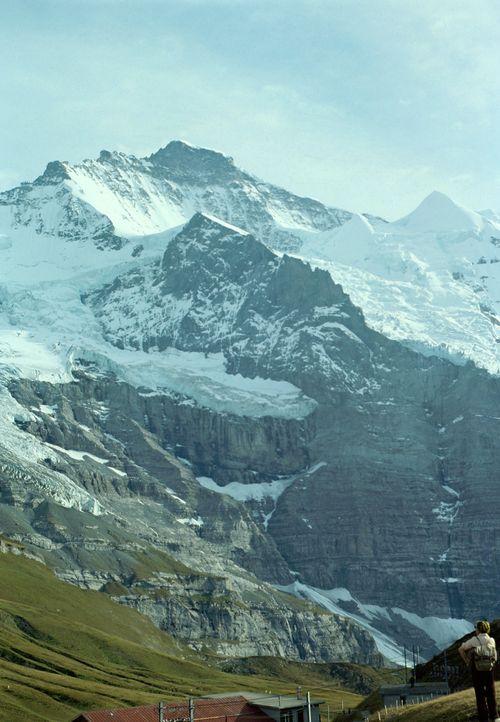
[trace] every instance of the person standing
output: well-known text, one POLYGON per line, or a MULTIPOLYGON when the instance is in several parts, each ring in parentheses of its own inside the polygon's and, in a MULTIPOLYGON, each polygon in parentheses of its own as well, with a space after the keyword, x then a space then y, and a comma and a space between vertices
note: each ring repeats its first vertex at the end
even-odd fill
POLYGON ((494 679, 494 667, 497 660, 497 653, 495 641, 489 634, 490 628, 488 621, 477 621, 475 635, 466 641, 459 647, 458 652, 465 663, 470 666, 477 705, 478 715, 480 722, 500 722, 500 717, 497 716, 497 709, 494 679))

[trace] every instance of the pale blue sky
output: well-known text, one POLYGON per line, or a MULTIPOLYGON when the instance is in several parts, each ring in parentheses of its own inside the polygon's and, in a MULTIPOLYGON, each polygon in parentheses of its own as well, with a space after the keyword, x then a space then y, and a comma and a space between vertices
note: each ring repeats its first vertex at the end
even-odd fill
POLYGON ((175 137, 224 151, 247 170, 293 190, 345 208, 378 213, 392 219, 409 211, 430 191, 437 188, 472 208, 500 207, 500 0, 155 0, 0 0, 0 189, 37 176, 51 159, 77 161, 97 155, 101 148, 118 149, 138 155, 148 154, 175 137))

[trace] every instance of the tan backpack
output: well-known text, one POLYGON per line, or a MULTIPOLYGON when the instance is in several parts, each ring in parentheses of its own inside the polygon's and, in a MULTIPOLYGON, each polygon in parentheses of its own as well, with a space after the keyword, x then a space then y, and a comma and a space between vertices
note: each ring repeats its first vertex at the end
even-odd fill
POLYGON ((480 644, 473 649, 472 660, 476 670, 479 671, 490 671, 494 668, 496 655, 494 646, 487 643, 485 644, 480 644))

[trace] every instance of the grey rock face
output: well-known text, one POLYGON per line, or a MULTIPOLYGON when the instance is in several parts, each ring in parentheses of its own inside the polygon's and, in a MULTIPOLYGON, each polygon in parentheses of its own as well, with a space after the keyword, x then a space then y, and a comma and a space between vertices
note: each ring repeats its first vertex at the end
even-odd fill
POLYGON ((315 436, 306 444, 310 464, 324 464, 311 476, 300 477, 279 498, 267 528, 290 567, 308 584, 325 588, 344 587, 360 600, 429 615, 473 618, 479 605, 491 615, 499 608, 494 589, 498 588, 499 485, 495 466, 499 450, 493 426, 482 420, 493 418, 500 403, 500 382, 469 364, 461 368, 440 359, 422 357, 366 327, 362 314, 328 275, 290 257, 276 258, 253 238, 198 215, 168 246, 162 265, 152 268, 149 276, 127 276, 88 298, 109 339, 118 344, 143 347, 150 345, 200 351, 223 350, 229 371, 290 381, 320 404, 314 418, 315 436), (138 316, 132 303, 125 309, 125 296, 150 299, 151 309, 138 316))
POLYGON ((285 597, 266 598, 262 591, 258 595, 248 584, 238 589, 236 585, 223 580, 201 580, 197 577, 183 580, 179 589, 179 580, 171 580, 170 584, 162 586, 157 596, 138 594, 121 599, 122 603, 132 606, 153 619, 157 625, 176 637, 186 640, 196 649, 208 645, 222 655, 231 657, 279 655, 285 658, 306 661, 326 661, 348 657, 353 661, 367 661, 376 665, 380 664, 381 657, 367 641, 367 635, 356 624, 341 618, 319 613, 313 606, 299 603, 296 609, 290 608, 285 597))
MULTIPOLYGON (((12 394, 30 413, 17 421, 23 432, 45 443, 51 456, 24 469, 18 463, 8 467, 6 451, 0 447, 1 481, 0 526, 2 533, 22 544, 27 552, 48 563, 62 579, 86 588, 101 590, 149 615, 157 624, 196 647, 207 646, 226 655, 253 654, 287 655, 291 658, 318 661, 342 658, 379 664, 380 657, 370 636, 356 625, 279 592, 262 579, 287 584, 292 578, 274 543, 242 505, 230 498, 209 492, 198 484, 189 466, 168 449, 179 449, 185 426, 203 449, 215 448, 209 438, 230 437, 233 421, 220 415, 217 425, 210 424, 210 411, 182 404, 178 398, 144 396, 125 384, 101 376, 96 379, 82 372, 74 383, 57 385, 19 380, 11 385, 12 394), (67 497, 67 507, 47 498, 47 489, 37 486, 33 477, 43 473, 63 487, 69 480, 90 498, 98 499, 104 513, 97 515, 75 505, 76 498, 67 497)), ((287 423, 281 419, 275 432, 270 424, 257 449, 252 449, 250 427, 243 436, 243 419, 235 423, 240 465, 247 454, 246 470, 269 450, 266 472, 284 470, 293 458, 272 461, 275 433, 281 434, 287 423)), ((223 468, 230 445, 220 443, 219 456, 212 463, 223 468)))

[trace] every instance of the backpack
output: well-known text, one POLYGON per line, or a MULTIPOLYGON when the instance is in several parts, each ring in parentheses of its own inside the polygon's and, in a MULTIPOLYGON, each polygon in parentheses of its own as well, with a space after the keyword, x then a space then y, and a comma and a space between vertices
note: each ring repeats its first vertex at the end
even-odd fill
POLYGON ((472 656, 474 665, 476 670, 484 672, 492 670, 495 664, 495 647, 488 644, 482 644, 474 647, 472 656))

